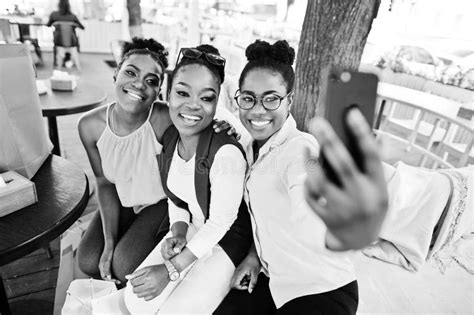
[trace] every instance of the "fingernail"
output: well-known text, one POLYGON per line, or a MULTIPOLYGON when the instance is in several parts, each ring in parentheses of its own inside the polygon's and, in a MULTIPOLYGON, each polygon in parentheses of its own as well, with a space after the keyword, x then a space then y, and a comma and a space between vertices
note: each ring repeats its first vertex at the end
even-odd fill
POLYGON ((353 123, 356 124, 363 124, 365 121, 365 119, 359 109, 355 108, 354 108, 350 110, 348 114, 348 120, 353 123))
POLYGON ((254 289, 249 286, 248 290, 249 294, 251 294, 253 290, 254 289))
POLYGON ((133 278, 132 275, 125 275, 125 279, 129 280, 133 278))

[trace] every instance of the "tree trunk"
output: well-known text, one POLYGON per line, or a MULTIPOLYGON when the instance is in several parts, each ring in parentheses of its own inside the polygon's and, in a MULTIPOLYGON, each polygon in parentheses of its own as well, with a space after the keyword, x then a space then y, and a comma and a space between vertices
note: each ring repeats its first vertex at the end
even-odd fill
POLYGON ((131 38, 136 37, 143 37, 142 22, 140 0, 127 0, 127 5, 129 20, 129 30, 131 38))
POLYGON ((373 20, 376 16, 380 2, 380 0, 312 0, 308 2, 299 45, 296 67, 295 102, 292 107, 292 113, 296 120, 300 130, 307 130, 307 122, 316 115, 324 115, 324 105, 322 101, 324 87, 329 71, 333 66, 340 69, 357 70, 373 20))

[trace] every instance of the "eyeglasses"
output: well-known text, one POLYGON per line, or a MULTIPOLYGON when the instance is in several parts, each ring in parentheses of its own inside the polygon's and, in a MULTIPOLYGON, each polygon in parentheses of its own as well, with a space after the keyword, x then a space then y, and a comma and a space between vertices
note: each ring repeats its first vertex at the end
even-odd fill
POLYGON ((204 58, 210 63, 219 66, 225 67, 226 60, 225 58, 221 56, 216 54, 203 52, 197 49, 193 48, 181 48, 177 59, 176 64, 178 64, 180 60, 180 56, 182 55, 182 56, 187 58, 194 59, 204 58))
POLYGON ((240 93, 240 90, 237 90, 234 98, 240 108, 246 110, 250 110, 260 101, 264 109, 268 111, 275 111, 280 107, 282 100, 289 96, 293 92, 291 91, 286 95, 282 97, 274 93, 265 94, 258 97, 254 95, 247 93, 240 93))

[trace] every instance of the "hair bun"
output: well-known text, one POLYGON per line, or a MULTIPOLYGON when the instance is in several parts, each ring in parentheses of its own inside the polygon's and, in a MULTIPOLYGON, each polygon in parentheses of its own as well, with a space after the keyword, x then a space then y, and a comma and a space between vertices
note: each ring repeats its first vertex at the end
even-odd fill
POLYGON ((291 66, 293 64, 295 57, 295 52, 293 48, 289 46, 286 40, 280 40, 271 45, 267 41, 257 40, 248 46, 245 53, 247 58, 249 62, 269 58, 282 63, 287 64, 291 66))
POLYGON ((271 48, 271 46, 268 42, 259 40, 256 40, 255 42, 249 45, 246 49, 245 54, 249 62, 252 61, 263 59, 269 56, 271 48))
POLYGON ((279 40, 272 45, 272 58, 287 64, 291 66, 293 63, 295 59, 295 51, 293 48, 289 46, 288 42, 285 40, 279 40))

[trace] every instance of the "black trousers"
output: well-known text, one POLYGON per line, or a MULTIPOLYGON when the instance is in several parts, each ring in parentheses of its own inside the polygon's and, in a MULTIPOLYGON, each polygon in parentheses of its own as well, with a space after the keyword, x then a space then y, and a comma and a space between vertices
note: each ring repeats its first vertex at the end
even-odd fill
POLYGON ((358 287, 356 280, 344 286, 334 290, 318 294, 303 296, 294 299, 284 304, 281 308, 277 309, 272 298, 269 287, 269 278, 262 273, 260 273, 256 286, 251 295, 247 291, 231 290, 213 314, 218 315, 295 315, 299 314, 304 315, 321 314, 340 315, 356 314, 358 303, 358 287))
MULTIPOLYGON (((125 275, 132 273, 156 246, 169 230, 168 206, 166 198, 156 204, 148 206, 140 211, 139 214, 135 214, 132 208, 121 207, 119 214, 118 240, 113 254, 111 275, 123 283, 126 283, 125 275)), ((88 275, 95 278, 100 279, 99 262, 104 246, 104 236, 101 217, 98 209, 93 218, 78 247, 78 256, 79 268, 88 275)))

